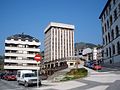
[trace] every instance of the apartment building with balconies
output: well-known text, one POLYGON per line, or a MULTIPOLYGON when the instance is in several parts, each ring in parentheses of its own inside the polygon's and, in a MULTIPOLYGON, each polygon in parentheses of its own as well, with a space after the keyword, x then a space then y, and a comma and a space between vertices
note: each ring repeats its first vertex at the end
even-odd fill
POLYGON ((103 61, 108 64, 108 63, 111 64, 119 63, 120 65, 120 0, 108 0, 103 10, 100 15, 99 19, 101 19, 102 31, 103 47, 103 52, 102 50, 103 56, 102 54, 103 58, 103 61))
POLYGON ((40 51, 39 47, 41 43, 40 44, 39 40, 29 35, 27 35, 23 33, 21 34, 17 34, 7 37, 5 41, 5 54, 4 65, 4 69, 7 70, 11 70, 11 71, 23 69, 36 70, 40 67, 37 67, 37 63, 34 59, 35 54, 40 53, 40 51))

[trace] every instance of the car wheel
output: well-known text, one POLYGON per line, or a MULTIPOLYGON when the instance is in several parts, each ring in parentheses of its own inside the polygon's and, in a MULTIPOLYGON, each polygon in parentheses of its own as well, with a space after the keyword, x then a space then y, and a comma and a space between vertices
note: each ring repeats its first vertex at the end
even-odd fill
POLYGON ((42 85, 40 81, 39 84, 40 87, 42 85))
POLYGON ((26 81, 24 84, 25 87, 28 87, 28 83, 26 81))
POLYGON ((20 85, 20 81, 17 81, 18 85, 20 85))
POLYGON ((8 77, 6 80, 9 81, 8 77))

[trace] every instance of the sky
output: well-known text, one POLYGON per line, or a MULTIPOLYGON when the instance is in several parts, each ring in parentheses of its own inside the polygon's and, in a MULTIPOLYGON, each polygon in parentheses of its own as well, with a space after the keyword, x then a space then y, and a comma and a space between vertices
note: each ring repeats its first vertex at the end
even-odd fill
POLYGON ((56 22, 70 24, 75 25, 75 29, 74 34, 75 43, 80 42, 84 42, 96 44, 100 44, 102 43, 101 24, 99 17, 103 9, 105 4, 106 4, 107 0, 0 0, 0 55, 3 54, 4 54, 4 43, 6 38, 12 35, 16 34, 20 34, 22 33, 30 35, 40 40, 41 44, 40 48, 42 52, 43 49, 44 51, 44 30, 50 22, 56 22))

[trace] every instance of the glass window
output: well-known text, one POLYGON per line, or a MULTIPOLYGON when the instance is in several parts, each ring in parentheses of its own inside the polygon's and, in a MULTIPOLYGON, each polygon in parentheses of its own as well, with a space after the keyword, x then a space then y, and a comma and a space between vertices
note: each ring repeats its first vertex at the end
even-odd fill
POLYGON ((108 48, 106 48, 106 56, 108 56, 108 48))
POLYGON ((107 43, 107 35, 105 36, 106 40, 106 45, 107 43))
POLYGON ((116 29, 116 37, 120 36, 119 35, 119 29, 117 25, 115 29, 116 29))
POLYGON ((108 40, 110 44, 110 33, 108 33, 108 40))
POLYGON ((111 58, 111 47, 109 47, 109 55, 111 58))
POLYGON ((111 4, 109 4, 109 13, 111 10, 111 4))
POLYGON ((115 53, 115 45, 112 45, 112 49, 114 55, 115 53))
POLYGON ((103 39, 103 46, 105 44, 104 37, 103 39))
POLYGON ((117 0, 113 0, 113 4, 115 5, 116 1, 117 0))
POLYGON ((114 22, 117 18, 117 9, 115 9, 114 12, 114 22))
POLYGON ((104 34, 104 27, 102 27, 102 34, 104 34))
POLYGON ((120 43, 118 41, 117 44, 117 53, 120 54, 120 43))
POLYGON ((107 28, 109 28, 109 21, 107 19, 107 28))
POLYGON ((118 9, 119 7, 119 13, 120 11, 120 4, 119 2, 118 9))
POLYGON ((105 23, 104 27, 105 29, 105 33, 107 31, 106 27, 106 23, 105 23))
POLYGON ((113 21, 112 18, 112 14, 110 17, 110 24, 111 26, 113 21))
POLYGON ((111 35, 113 41, 114 39, 114 30, 112 30, 111 35))

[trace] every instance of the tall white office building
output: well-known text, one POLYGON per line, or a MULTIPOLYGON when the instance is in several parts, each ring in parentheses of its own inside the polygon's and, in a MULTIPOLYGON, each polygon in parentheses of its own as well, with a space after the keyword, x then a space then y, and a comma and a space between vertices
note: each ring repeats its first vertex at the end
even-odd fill
POLYGON ((67 57, 70 57, 74 55, 74 29, 75 29, 74 25, 67 24, 61 23, 59 23, 51 22, 46 28, 44 32, 45 34, 45 58, 44 62, 49 62, 47 63, 52 64, 52 67, 54 67, 56 62, 57 64, 58 67, 62 61, 63 63, 64 61, 67 57))
POLYGON ((109 64, 119 64, 120 66, 120 0, 108 0, 99 18, 100 20, 101 18, 102 26, 102 30, 103 46, 103 59, 104 63, 109 64))
POLYGON ((22 69, 36 70, 40 67, 37 67, 37 63, 34 59, 35 54, 39 53, 40 52, 39 45, 40 47, 40 43, 39 40, 29 35, 23 34, 24 33, 20 34, 16 34, 8 37, 7 38, 5 41, 5 54, 4 65, 4 69, 6 70, 10 70, 14 71, 22 69))

